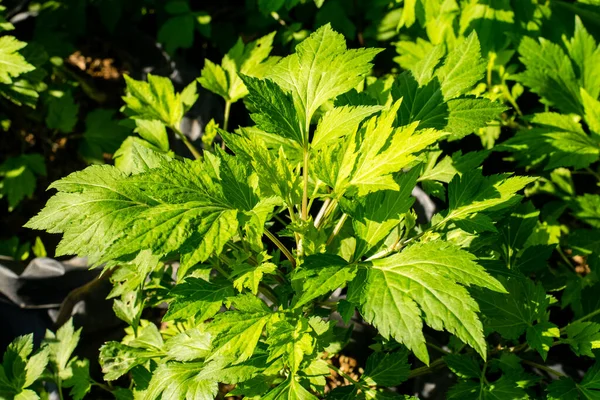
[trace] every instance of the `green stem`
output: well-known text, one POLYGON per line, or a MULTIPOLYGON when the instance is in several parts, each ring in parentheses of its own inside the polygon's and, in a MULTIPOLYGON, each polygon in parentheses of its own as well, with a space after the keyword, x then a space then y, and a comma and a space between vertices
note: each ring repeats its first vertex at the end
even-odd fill
POLYGON ((314 225, 318 228, 322 225, 327 221, 329 216, 332 215, 338 206, 339 201, 339 197, 335 197, 337 198, 332 199, 326 209, 320 221, 319 220, 319 225, 314 225))
POLYGON ((515 110, 519 116, 523 116, 522 112, 515 99, 510 92, 510 91, 504 82, 503 81, 502 90, 502 91, 507 99, 515 109, 515 110))
POLYGON ((296 265, 296 261, 292 254, 278 238, 269 231, 265 229, 265 234, 281 251, 291 263, 294 269, 296 265))
POLYGON ((426 342, 426 345, 431 348, 443 354, 453 354, 449 351, 445 350, 442 348, 438 346, 428 342, 426 342))
POLYGON ((224 115, 223 126, 223 130, 227 131, 228 127, 230 114, 231 104, 233 104, 229 101, 226 101, 225 104, 224 115))
POLYGON ((487 80, 488 89, 489 91, 492 86, 492 77, 493 69, 496 57, 496 53, 495 53, 490 54, 490 55, 487 67, 487 80))
POLYGON ((218 263, 213 267, 226 278, 229 280, 230 280, 230 276, 220 265, 220 263, 218 263))
POLYGON ((599 314, 600 314, 600 308, 596 310, 576 320, 572 322, 568 325, 560 329, 560 332, 564 332, 567 326, 578 323, 582 322, 599 314))
POLYGON ((554 375, 560 378, 565 377, 566 377, 566 375, 559 372, 546 366, 527 360, 522 359, 521 361, 525 364, 526 364, 549 373, 554 375))
POLYGON ((308 174, 309 156, 309 152, 305 148, 304 152, 303 163, 303 186, 302 209, 302 218, 305 222, 308 218, 308 174))
POLYGON ((387 248, 375 254, 367 259, 366 261, 368 261, 384 257, 395 251, 397 251, 403 248, 410 243, 418 239, 424 235, 429 232, 433 232, 441 226, 450 220, 447 216, 445 219, 416 235, 412 237, 399 242, 397 241, 394 245, 387 248))
POLYGON ((347 380, 354 385, 359 387, 360 389, 364 390, 365 388, 367 389, 369 388, 365 386, 351 377, 339 368, 332 364, 328 364, 329 368, 334 370, 335 371, 341 376, 347 380))
MULTIPOLYGON (((301 218, 304 222, 308 220, 308 175, 309 155, 309 151, 305 147, 304 151, 302 172, 303 176, 303 188, 301 210, 301 218)), ((301 258, 304 254, 304 247, 303 242, 304 238, 301 236, 298 242, 298 256, 301 258)))
POLYGON ((408 379, 411 379, 419 376, 428 374, 433 372, 439 368, 443 367, 445 365, 445 361, 441 358, 440 358, 431 363, 429 366, 420 367, 415 369, 410 372, 408 379))
POLYGON ((57 389, 59 397, 60 400, 64 400, 64 398, 62 388, 62 380, 58 374, 58 372, 56 376, 57 389))
MULTIPOLYGON (((225 104, 224 114, 223 123, 223 131, 227 131, 229 123, 230 112, 231 106, 232 103, 230 101, 226 101, 225 104)), ((221 144, 221 148, 225 151, 226 145, 224 139, 221 144)))
POLYGON ((318 192, 318 190, 320 186, 321 181, 317 181, 317 183, 316 183, 312 194, 309 200, 308 207, 308 212, 309 214, 311 209, 314 201, 318 192))
POLYGON ((113 391, 107 385, 94 381, 93 380, 93 385, 98 387, 108 392, 112 393, 113 391))
POLYGON ((563 260, 571 269, 575 270, 575 268, 568 258, 559 245, 556 246, 557 250, 557 251, 563 260))
POLYGON ((588 168, 590 167, 586 168, 586 171, 590 173, 592 175, 599 181, 600 181, 600 174, 599 174, 590 168, 588 168))
POLYGON ((328 245, 332 242, 335 237, 341 230, 349 214, 343 213, 327 241, 327 245, 328 245))
POLYGON ((327 198, 323 203, 314 221, 314 225, 317 229, 321 223, 322 220, 328 207, 331 202, 331 198, 327 198))
POLYGON ((483 367, 480 378, 480 389, 481 393, 483 393, 484 385, 488 383, 488 382, 485 375, 486 375, 487 365, 488 365, 486 361, 483 366, 483 367))
POLYGON ((185 134, 184 134, 175 126, 171 126, 170 128, 177 134, 184 143, 186 146, 190 151, 191 152, 195 159, 201 159, 202 157, 198 150, 194 147, 185 134))

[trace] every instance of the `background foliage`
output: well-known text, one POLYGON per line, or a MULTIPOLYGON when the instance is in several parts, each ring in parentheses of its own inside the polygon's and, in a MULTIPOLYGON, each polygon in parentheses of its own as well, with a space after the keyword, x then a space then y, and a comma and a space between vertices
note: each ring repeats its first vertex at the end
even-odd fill
POLYGON ((135 398, 213 398, 229 393, 250 398, 387 398, 414 395, 446 398, 553 399, 596 398, 600 389, 600 364, 595 362, 600 336, 597 269, 600 265, 600 5, 597 1, 423 0, 254 0, 221 2, 75 0, 67 1, 4 1, 0 23, 0 159, 1 255, 25 262, 35 257, 79 255, 104 268, 114 286, 109 295, 116 315, 129 327, 100 349, 100 374, 95 357, 73 357, 80 335, 71 321, 39 343, 31 335, 18 338, 6 349, 0 371, 0 398, 35 399, 57 386, 61 396, 135 398), (425 393, 423 377, 450 374, 451 382, 436 381, 438 393, 425 393), (357 360, 356 372, 340 361, 347 355, 357 360), (167 314, 156 316, 158 305, 168 302, 167 314))

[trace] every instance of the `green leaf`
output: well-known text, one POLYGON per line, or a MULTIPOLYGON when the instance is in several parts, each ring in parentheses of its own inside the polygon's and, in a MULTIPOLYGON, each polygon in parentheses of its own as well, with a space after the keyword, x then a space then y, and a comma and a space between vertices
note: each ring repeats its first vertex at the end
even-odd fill
POLYGON ((554 113, 542 113, 534 115, 531 121, 536 127, 528 130, 519 131, 516 136, 499 146, 499 150, 507 150, 517 154, 517 158, 524 160, 519 163, 525 165, 536 164, 547 158, 545 169, 553 169, 559 167, 573 167, 577 169, 584 168, 600 158, 600 149, 597 142, 585 133, 579 124, 571 116, 554 113))
POLYGON ((113 303, 113 311, 117 317, 133 327, 135 329, 137 329, 143 308, 143 301, 141 289, 136 289, 138 290, 129 291, 122 294, 121 299, 115 299, 113 303))
POLYGON ((0 365, 0 395, 9 397, 10 398, 22 391, 27 380, 26 362, 27 358, 31 353, 33 349, 33 334, 18 337, 9 344, 3 356, 2 365, 0 365))
POLYGON ((23 154, 17 157, 8 157, 3 164, 0 165, 0 198, 6 197, 8 202, 8 210, 13 211, 16 206, 26 197, 32 197, 36 186, 36 176, 46 176, 46 168, 44 158, 39 154, 33 153, 31 154, 23 154))
POLYGON ((600 390, 600 363, 596 362, 586 373, 583 379, 579 385, 580 388, 585 397, 592 398, 597 397, 599 393, 596 391, 600 390))
POLYGON ((147 78, 147 82, 135 80, 125 74, 125 79, 127 86, 127 92, 123 99, 127 107, 126 112, 132 119, 153 120, 157 120, 170 127, 177 127, 183 116, 184 110, 184 106, 180 93, 175 93, 172 81, 168 78, 148 74, 147 78))
POLYGON ((260 79, 242 75, 242 79, 249 91, 249 95, 246 100, 251 113, 251 117, 257 125, 258 128, 270 133, 277 134, 302 144, 304 143, 303 133, 291 95, 283 91, 276 83, 269 79, 260 79))
POLYGON ((189 49, 194 43, 194 30, 196 22, 193 14, 188 9, 188 12, 173 16, 167 19, 157 32, 157 42, 164 43, 167 53, 174 54, 178 48, 189 49))
POLYGON ((348 265, 347 261, 338 256, 330 254, 315 254, 307 257, 304 262, 301 269, 296 271, 293 276, 293 280, 298 282, 301 286, 301 291, 294 307, 300 307, 308 303, 314 299, 346 285, 347 282, 353 279, 357 272, 357 267, 348 265))
POLYGON ((136 127, 135 132, 139 134, 144 139, 153 145, 157 147, 160 151, 165 152, 169 150, 169 144, 168 137, 164 123, 158 120, 136 119, 135 122, 136 127))
POLYGON ((36 380, 40 378, 46 367, 48 362, 49 356, 49 352, 48 348, 43 348, 27 360, 26 367, 26 374, 25 381, 23 387, 28 387, 32 385, 36 380))
POLYGON ((458 46, 452 51, 447 56, 442 67, 441 66, 435 75, 440 79, 442 92, 446 100, 454 98, 471 90, 475 85, 484 75, 486 66, 485 62, 481 56, 480 45, 477 35, 473 32, 458 46))
POLYGON ((524 389, 520 388, 514 380, 506 376, 502 376, 501 378, 493 382, 482 384, 478 381, 462 381, 458 384, 452 387, 448 393, 448 399, 486 399, 493 400, 516 399, 527 399, 527 394, 524 389))
POLYGON ((245 45, 240 38, 222 59, 221 65, 217 65, 207 59, 198 80, 203 87, 219 95, 229 102, 234 103, 248 94, 245 84, 240 78, 240 74, 253 77, 262 77, 265 71, 263 63, 269 55, 272 49, 272 43, 276 32, 273 32, 245 45))
POLYGON ((183 282, 174 287, 170 294, 174 299, 170 304, 167 312, 163 318, 163 321, 167 321, 179 319, 184 320, 193 316, 198 321, 203 321, 213 317, 220 309, 223 303, 230 297, 234 295, 233 289, 229 283, 225 282, 221 282, 215 283, 206 281, 200 278, 190 277, 183 282))
POLYGON ((314 163, 317 176, 334 189, 334 193, 341 195, 350 188, 357 190, 360 196, 379 190, 400 190, 392 175, 416 160, 416 154, 446 134, 432 130, 416 131, 417 123, 394 129, 393 125, 397 111, 401 102, 397 101, 391 108, 382 112, 380 116, 371 117, 356 134, 348 136, 346 140, 337 146, 332 146, 321 152, 314 163))
POLYGON ((486 345, 483 334, 483 329, 477 314, 479 307, 463 286, 480 286, 502 293, 506 292, 501 284, 485 272, 474 260, 474 256, 448 243, 438 242, 429 242, 410 246, 400 253, 364 264, 367 268, 366 276, 357 276, 351 285, 351 290, 360 290, 359 295, 360 309, 365 320, 373 324, 384 338, 392 337, 407 346, 418 358, 427 363, 429 359, 422 330, 422 315, 428 325, 437 330, 446 329, 471 346, 484 358, 486 357, 486 345))
POLYGON ((64 91, 61 97, 53 98, 49 100, 48 110, 45 121, 48 128, 57 130, 63 133, 71 133, 73 130, 78 120, 79 105, 76 104, 70 91, 64 91))
POLYGON ((590 96, 587 91, 583 88, 581 88, 581 93, 585 114, 585 120, 591 132, 593 138, 598 142, 600 142, 600 101, 590 96))
POLYGON ((63 239, 57 248, 57 254, 77 254, 86 255, 94 262, 109 261, 147 249, 160 256, 176 251, 182 255, 182 273, 195 264, 206 260, 213 252, 220 253, 225 243, 236 233, 238 226, 238 213, 253 211, 254 206, 260 206, 251 172, 248 168, 231 157, 222 155, 223 159, 216 159, 210 163, 201 161, 173 160, 161 163, 159 167, 137 175, 127 176, 114 167, 104 166, 92 166, 54 183, 51 187, 58 189, 59 193, 52 198, 45 209, 28 223, 27 227, 65 233, 63 239), (219 175, 215 168, 222 168, 219 175))
POLYGON ((356 131, 361 122, 367 117, 380 110, 384 107, 378 106, 343 106, 341 107, 336 107, 326 112, 320 120, 315 131, 314 136, 311 142, 311 149, 316 151, 332 144, 349 134, 356 131))
POLYGON ((283 365, 290 368, 290 372, 292 376, 296 374, 304 358, 313 352, 315 343, 310 333, 312 330, 308 324, 308 320, 304 318, 299 318, 297 322, 284 320, 275 323, 269 328, 267 340, 269 356, 267 362, 271 362, 275 360, 281 359, 283 365))
POLYGON ((406 125, 413 122, 418 122, 419 129, 433 128, 450 133, 453 139, 458 139, 486 126, 488 122, 498 117, 507 107, 483 98, 476 98, 463 96, 449 100, 445 100, 438 76, 424 85, 419 84, 411 72, 406 71, 398 76, 392 87, 391 92, 394 99, 402 98, 403 102, 398 113, 400 125, 406 125))
POLYGON ((198 328, 192 328, 178 334, 170 339, 166 343, 167 353, 170 358, 179 361, 192 361, 206 357, 210 352, 211 335, 206 332, 204 332, 198 328))
POLYGON ((50 361, 54 364, 60 376, 67 372, 67 365, 79 341, 81 329, 75 330, 73 324, 73 320, 71 319, 58 329, 56 333, 47 330, 44 340, 49 350, 50 361))
POLYGON ((276 196, 282 199, 290 208, 301 201, 301 189, 300 176, 294 171, 294 166, 290 161, 283 146, 277 146, 277 151, 270 151, 264 142, 253 130, 243 128, 239 130, 240 135, 232 135, 220 130, 220 132, 228 147, 234 151, 237 156, 249 159, 255 172, 259 178, 259 185, 262 193, 267 196, 276 196))
POLYGON ((478 33, 484 55, 486 55, 491 51, 498 53, 506 48, 510 41, 508 35, 496 33, 515 25, 515 13, 509 0, 487 0, 480 2, 470 2, 465 4, 461 12, 460 19, 460 31, 463 36, 472 31, 478 33))
MULTIPOLYGON (((443 129, 453 134, 452 138, 455 139, 461 138, 486 126, 488 122, 498 118, 503 112, 507 110, 507 107, 499 103, 482 98, 473 98, 465 97, 450 100, 447 102, 448 108, 448 116, 447 123, 443 129)), ((436 126, 432 126, 438 129, 442 129, 436 126)))
POLYGON ((84 159, 90 163, 104 163, 104 153, 112 154, 116 151, 128 135, 129 130, 121 125, 113 118, 115 114, 115 110, 97 109, 90 112, 86 117, 86 129, 83 134, 83 138, 79 145, 79 152, 84 159))
POLYGON ((478 379, 482 376, 482 371, 479 362, 472 357, 466 355, 456 354, 451 354, 444 356, 444 360, 451 371, 455 374, 461 378, 474 378, 478 379))
POLYGON ((69 362, 68 368, 69 370, 69 376, 63 383, 64 387, 71 387, 70 394, 73 400, 82 400, 91 389, 93 381, 90 376, 89 369, 89 360, 78 360, 74 359, 69 362))
POLYGON ((538 219, 540 212, 536 210, 532 203, 528 202, 518 206, 512 213, 497 224, 500 232, 503 244, 500 249, 501 256, 505 261, 508 268, 512 268, 516 265, 518 265, 520 260, 516 260, 522 255, 520 252, 524 247, 528 239, 533 233, 538 223, 538 219))
POLYGON ((254 352, 265 326, 271 317, 270 311, 264 309, 260 311, 252 310, 245 312, 241 309, 238 303, 238 311, 233 311, 222 313, 217 315, 206 330, 213 336, 213 350, 207 361, 223 359, 228 363, 235 365, 249 359, 254 352))
MULTIPOLYGON (((211 381, 212 380, 228 384, 246 384, 262 372, 263 372, 266 366, 267 354, 256 354, 244 362, 233 366, 227 366, 226 360, 212 361, 204 365, 197 378, 211 381)), ((258 379, 262 379, 265 384, 264 376, 259 376, 258 379)), ((266 392, 266 389, 261 392, 262 393, 266 392)))
POLYGON ((370 386, 383 386, 392 387, 397 386, 409 378, 410 370, 410 365, 408 362, 408 352, 404 351, 390 353, 376 352, 370 355, 367 361, 364 373, 361 378, 361 381, 370 386))
POLYGON ((173 157, 163 153, 157 148, 150 143, 142 139, 132 136, 128 136, 123 142, 119 148, 114 154, 115 166, 125 174, 132 175, 147 171, 153 168, 159 167, 161 163, 168 161, 173 157))
POLYGON ((600 324, 592 322, 576 322, 568 325, 565 329, 568 338, 563 341, 569 344, 576 355, 579 356, 586 355, 584 356, 594 357, 592 349, 600 348, 600 324))
POLYGON ((309 392, 299 383, 295 379, 292 374, 288 379, 273 389, 261 398, 263 400, 315 400, 318 399, 309 392))
POLYGON ((448 183, 453 179, 455 175, 467 173, 478 167, 489 155, 489 151, 480 151, 470 152, 463 155, 461 151, 456 152, 450 156, 446 156, 442 160, 438 162, 439 157, 443 154, 441 150, 433 150, 428 152, 428 159, 425 167, 419 178, 419 181, 433 180, 441 182, 448 183))
POLYGON ((523 37, 518 48, 520 60, 526 67, 525 71, 517 75, 518 81, 540 96, 543 103, 557 108, 564 113, 573 113, 581 115, 583 111, 579 91, 579 87, 573 66, 568 56, 560 46, 543 38, 539 38, 539 43, 529 37, 523 37))
POLYGON ((233 285, 240 293, 245 288, 249 289, 256 296, 258 292, 258 287, 262 279, 264 274, 269 274, 273 273, 277 270, 277 266, 274 263, 266 262, 256 266, 245 263, 235 265, 232 272, 232 278, 234 278, 233 285))
POLYGON ((396 51, 399 55, 393 59, 405 70, 414 70, 416 79, 419 79, 419 83, 423 84, 419 77, 422 73, 425 82, 433 76, 433 70, 445 53, 445 47, 440 45, 435 46, 430 42, 421 38, 416 38, 416 40, 402 40, 396 43, 396 51))
POLYGON ((301 142, 306 149, 308 145, 308 130, 313 116, 319 107, 329 100, 333 99, 357 86, 370 71, 372 66, 370 62, 381 49, 357 49, 347 50, 344 38, 341 34, 334 32, 328 23, 318 29, 296 47, 296 53, 281 59, 272 69, 268 76, 285 90, 291 93, 295 107, 298 113, 298 118, 301 135, 301 142))
POLYGON ((526 338, 528 344, 539 353, 543 360, 546 360, 547 353, 554 342, 554 339, 560 337, 560 332, 558 327, 553 323, 543 321, 535 325, 527 327, 526 338))
POLYGON ((572 379, 568 378, 561 378, 550 383, 547 388, 548 396, 548 400, 560 400, 579 397, 579 391, 576 383, 572 379))
POLYGON ((0 39, 0 83, 10 84, 13 83, 13 78, 35 69, 33 65, 29 64, 22 55, 17 52, 24 48, 27 44, 18 40, 12 36, 2 36, 0 39))
POLYGON ((579 16, 575 16, 575 26, 574 35, 569 42, 565 41, 568 52, 576 68, 578 75, 578 82, 580 87, 588 92, 595 100, 600 94, 600 71, 592 66, 600 64, 600 46, 598 46, 593 36, 587 32, 579 16))
POLYGON ((150 353, 140 348, 136 348, 112 341, 104 344, 100 349, 99 361, 104 375, 104 380, 111 381, 118 379, 136 366, 144 363, 149 359, 161 354, 150 353))
POLYGON ((498 175, 494 175, 486 177, 482 176, 481 170, 477 169, 461 176, 456 175, 449 184, 448 189, 449 211, 444 220, 457 219, 462 219, 474 213, 496 211, 514 205, 522 198, 516 193, 530 183, 534 182, 536 178, 517 176, 511 178, 509 174, 498 175))
POLYGON ((549 400, 558 400, 574 398, 593 399, 598 399, 600 388, 600 363, 596 362, 586 373, 582 381, 578 384, 569 378, 562 378, 551 383, 547 388, 549 400))
POLYGON ((388 236, 391 231, 399 224, 404 214, 409 211, 414 202, 414 198, 410 195, 415 186, 417 178, 419 174, 419 168, 414 168, 408 172, 401 175, 396 181, 399 187, 399 191, 386 190, 368 194, 367 196, 358 199, 356 209, 350 214, 352 218, 352 222, 357 241, 354 259, 358 259, 366 254, 388 236))
POLYGON ((568 237, 568 242, 571 247, 576 251, 576 254, 590 255, 591 254, 600 254, 600 229, 587 230, 583 229, 579 229, 573 231, 568 237))
POLYGON ((495 331, 499 333, 506 339, 518 339, 528 327, 532 327, 535 320, 545 320, 546 309, 549 304, 544 287, 540 284, 536 284, 528 278, 520 278, 500 279, 509 294, 485 292, 477 289, 473 293, 479 304, 484 320, 484 325, 486 332, 495 331))
POLYGON ((37 393, 36 393, 32 390, 27 389, 22 391, 14 397, 14 400, 36 400, 40 399, 40 398, 37 393))
POLYGON ((47 74, 44 65, 48 60, 48 56, 42 46, 34 43, 29 43, 20 53, 33 70, 19 75, 18 78, 11 83, 0 83, 0 95, 19 106, 23 105, 35 109, 40 92, 48 88, 45 82, 47 74))
POLYGON ((153 373, 148 389, 144 391, 143 398, 148 399, 181 400, 185 399, 206 400, 213 400, 218 392, 218 383, 215 381, 210 381, 197 379, 198 374, 202 368, 202 363, 184 363, 168 362, 159 366, 153 373))
POLYGON ((575 216, 582 221, 596 228, 600 228, 600 195, 587 193, 582 196, 575 197, 571 202, 570 206, 572 209, 575 216))

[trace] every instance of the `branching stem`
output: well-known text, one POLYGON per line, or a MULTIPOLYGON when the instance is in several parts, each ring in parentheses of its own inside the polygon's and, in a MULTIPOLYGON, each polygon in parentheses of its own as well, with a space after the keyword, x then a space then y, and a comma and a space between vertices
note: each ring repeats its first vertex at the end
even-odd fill
POLYGON ((200 159, 203 157, 202 156, 198 150, 193 145, 189 140, 185 134, 178 128, 175 126, 171 126, 171 128, 180 138, 192 154, 193 155, 195 159, 200 159))
POLYGON ((292 254, 285 246, 276 236, 266 229, 265 230, 265 234, 281 251, 291 263, 293 268, 297 267, 296 266, 296 261, 292 254))
POLYGON ((521 361, 525 364, 529 365, 538 369, 554 375, 560 378, 562 377, 566 377, 566 375, 544 365, 539 364, 528 360, 522 359, 521 361))

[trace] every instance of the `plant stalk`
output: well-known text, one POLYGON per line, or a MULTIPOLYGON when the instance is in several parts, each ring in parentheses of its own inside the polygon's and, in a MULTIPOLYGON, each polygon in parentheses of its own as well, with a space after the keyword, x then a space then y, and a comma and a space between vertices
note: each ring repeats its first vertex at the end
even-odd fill
POLYGON ((522 359, 521 361, 525 364, 529 365, 538 369, 554 375, 560 378, 565 377, 566 377, 566 375, 553 369, 543 365, 527 360, 522 359))
POLYGON ((318 228, 322 220, 329 205, 332 199, 328 198, 323 202, 323 203, 314 221, 314 225, 317 229, 318 228))
POLYGON ((180 138, 184 143, 189 150, 191 152, 195 159, 202 159, 202 155, 200 153, 193 145, 189 140, 186 135, 182 133, 180 129, 179 129, 175 126, 171 126, 171 128, 180 138))
MULTIPOLYGON (((226 131, 228 130, 229 121, 231 105, 232 104, 228 99, 225 103, 224 113, 223 124, 223 130, 226 131)), ((221 147, 224 151, 226 147, 226 146, 225 142, 226 141, 222 140, 221 147)))
POLYGON ((62 388, 62 380, 58 374, 58 372, 56 376, 57 390, 59 397, 60 400, 64 400, 64 398, 62 388))
POLYGON ((297 267, 296 266, 296 261, 292 254, 278 238, 265 228, 265 234, 281 251, 291 263, 293 268, 297 267))
POLYGON ((573 324, 579 323, 584 321, 595 316, 600 314, 600 309, 598 309, 594 311, 572 322, 566 326, 560 329, 561 334, 568 326, 569 326, 573 324))
POLYGON ((303 186, 302 209, 302 218, 305 222, 308 218, 308 174, 309 154, 308 150, 304 149, 303 166, 303 186))
POLYGON ((331 234, 328 239, 326 244, 329 245, 333 241, 335 237, 341 230, 349 214, 343 213, 331 234))

